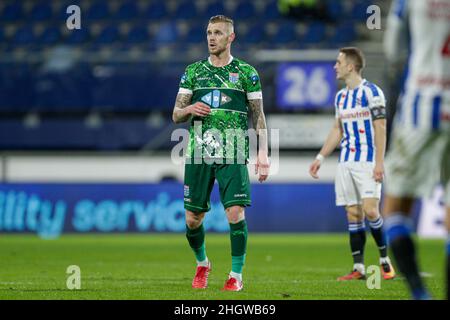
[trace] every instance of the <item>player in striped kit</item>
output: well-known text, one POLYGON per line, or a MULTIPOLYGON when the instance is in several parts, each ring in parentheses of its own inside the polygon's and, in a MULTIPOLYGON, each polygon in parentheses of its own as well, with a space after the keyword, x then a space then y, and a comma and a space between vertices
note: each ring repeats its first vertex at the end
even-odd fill
MULTIPOLYGON (((386 227, 387 236, 400 272, 405 276, 414 299, 430 299, 429 295, 420 276, 415 254, 415 248, 411 235, 412 230, 411 209, 414 199, 429 195, 432 189, 441 181, 447 191, 443 199, 446 207, 446 222, 447 232, 450 233, 450 0, 402 0, 393 2, 388 21, 384 44, 387 58, 392 63, 396 63, 402 51, 407 49, 409 39, 410 43, 408 72, 404 88, 401 94, 393 126, 393 138, 386 160, 387 183, 383 214, 386 220, 386 227)), ((448 279, 449 275, 450 237, 448 234, 446 246, 447 262, 447 298, 449 295, 448 279)))
POLYGON ((345 81, 346 87, 337 93, 335 101, 336 116, 334 125, 329 134, 322 148, 310 167, 310 173, 313 178, 318 178, 317 174, 322 162, 340 143, 341 149, 335 184, 336 198, 336 205, 345 207, 347 214, 350 243, 354 263, 352 272, 337 279, 342 280, 365 279, 364 250, 366 240, 365 217, 367 217, 372 234, 379 249, 381 269, 384 279, 391 279, 395 277, 395 272, 387 253, 386 240, 382 229, 383 221, 379 211, 379 202, 384 171, 384 154, 386 137, 385 120, 385 101, 382 89, 362 78, 361 73, 364 66, 364 56, 357 47, 340 48, 335 67, 337 78, 345 81))

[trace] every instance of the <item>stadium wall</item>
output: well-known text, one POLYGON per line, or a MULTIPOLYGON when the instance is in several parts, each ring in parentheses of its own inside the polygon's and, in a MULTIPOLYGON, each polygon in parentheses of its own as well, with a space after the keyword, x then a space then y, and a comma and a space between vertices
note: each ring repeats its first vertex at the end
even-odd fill
MULTIPOLYGON (((44 238, 55 238, 66 232, 84 233, 91 232, 184 232, 183 186, 182 182, 183 166, 174 164, 165 156, 142 157, 124 156, 35 156, 11 155, 2 158, 2 182, 0 186, 0 233, 34 233, 44 238)), ((337 161, 335 157, 326 161, 320 172, 321 179, 317 181, 309 177, 308 170, 312 156, 282 156, 278 165, 279 169, 267 182, 260 184, 253 173, 253 168, 249 166, 252 183, 252 206, 245 211, 251 232, 343 232, 347 230, 344 210, 335 206, 333 181, 337 161)), ((442 230, 443 210, 441 200, 443 190, 437 189, 436 193, 424 202, 419 220, 420 205, 416 207, 415 215, 419 233, 428 237, 439 237, 445 234, 442 230)), ((216 184, 211 197, 211 209, 205 221, 206 230, 216 232, 228 232, 228 226, 216 184)))

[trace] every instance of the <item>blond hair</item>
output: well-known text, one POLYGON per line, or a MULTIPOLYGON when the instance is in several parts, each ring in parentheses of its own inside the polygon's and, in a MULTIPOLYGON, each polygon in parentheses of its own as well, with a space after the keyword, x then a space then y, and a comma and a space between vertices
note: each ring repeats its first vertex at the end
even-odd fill
POLYGON ((209 24, 212 24, 222 22, 228 24, 229 28, 228 26, 229 32, 230 34, 234 32, 234 23, 232 19, 224 15, 215 15, 217 16, 212 16, 209 20, 209 24))

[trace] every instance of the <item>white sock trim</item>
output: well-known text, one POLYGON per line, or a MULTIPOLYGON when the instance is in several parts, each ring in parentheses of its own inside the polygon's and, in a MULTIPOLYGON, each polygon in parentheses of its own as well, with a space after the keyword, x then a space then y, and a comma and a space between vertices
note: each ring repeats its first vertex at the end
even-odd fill
POLYGON ((206 256, 205 260, 201 261, 197 261, 197 266, 201 266, 206 267, 209 265, 209 261, 207 257, 206 256))
POLYGON ((358 271, 362 274, 365 274, 365 268, 364 264, 360 263, 355 263, 353 266, 353 270, 357 270, 358 271))
POLYGON ((236 273, 232 271, 229 273, 230 277, 232 277, 236 279, 240 282, 242 282, 242 273, 236 273))

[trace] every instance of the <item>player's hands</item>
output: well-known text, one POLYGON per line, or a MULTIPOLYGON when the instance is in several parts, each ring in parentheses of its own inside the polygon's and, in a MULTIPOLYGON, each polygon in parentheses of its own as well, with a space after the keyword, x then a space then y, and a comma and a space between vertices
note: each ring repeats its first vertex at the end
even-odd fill
POLYGON ((210 107, 207 105, 201 102, 197 102, 185 108, 189 109, 188 110, 188 112, 194 116, 198 116, 203 117, 208 115, 211 111, 210 107))
POLYGON ((261 182, 265 181, 268 177, 270 168, 270 165, 268 157, 266 152, 260 152, 262 151, 258 152, 257 162, 255 166, 255 174, 259 174, 259 176, 258 181, 261 182))
POLYGON ((384 167, 383 163, 376 163, 375 167, 373 171, 373 178, 374 178, 376 182, 382 182, 384 177, 384 167))
POLYGON ((319 178, 318 174, 317 174, 319 170, 321 165, 321 161, 317 159, 315 159, 310 166, 309 171, 310 175, 315 179, 317 179, 319 178))

